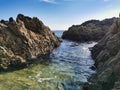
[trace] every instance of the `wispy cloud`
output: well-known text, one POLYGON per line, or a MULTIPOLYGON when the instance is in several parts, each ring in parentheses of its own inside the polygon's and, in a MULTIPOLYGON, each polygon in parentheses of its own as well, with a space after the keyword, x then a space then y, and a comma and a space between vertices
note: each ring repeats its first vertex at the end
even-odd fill
POLYGON ((107 2, 112 0, 104 0, 104 2, 107 2))
POLYGON ((75 1, 73 0, 62 0, 65 1, 75 1))
MULTIPOLYGON (((60 1, 59 2, 56 0, 39 0, 42 2, 53 4, 60 4, 60 1)), ((61 1, 65 2, 69 2, 74 1, 76 0, 61 0, 61 1)))
POLYGON ((58 3, 54 0, 39 0, 42 2, 54 4, 56 4, 58 3))

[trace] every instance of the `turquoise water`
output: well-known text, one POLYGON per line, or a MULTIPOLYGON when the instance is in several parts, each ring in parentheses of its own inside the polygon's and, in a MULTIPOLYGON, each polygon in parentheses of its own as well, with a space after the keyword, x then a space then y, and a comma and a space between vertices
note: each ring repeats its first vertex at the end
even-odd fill
MULTIPOLYGON (((58 68, 57 66, 59 73, 60 72, 62 72, 66 75, 68 75, 72 78, 66 82, 68 83, 65 83, 64 88, 65 86, 66 90, 80 90, 83 88, 79 86, 84 82, 88 82, 88 79, 91 75, 92 74, 96 72, 90 69, 90 67, 94 65, 94 61, 92 60, 90 50, 89 52, 89 47, 93 47, 96 43, 95 42, 83 43, 79 43, 71 41, 63 40, 63 41, 60 46, 61 47, 59 47, 53 51, 50 57, 52 61, 52 63, 57 63, 58 68)), ((61 35, 63 31, 55 31, 55 33, 57 36, 61 36, 61 35)))
MULTIPOLYGON (((93 46, 97 43, 92 42, 88 43, 80 43, 64 40, 63 41, 59 47, 53 50, 54 51, 50 54, 50 58, 44 62, 45 63, 30 66, 27 68, 16 71, 5 73, 0 74, 0 90, 82 90, 82 86, 81 86, 84 82, 88 82, 88 79, 91 75, 92 74, 96 72, 92 70, 91 71, 90 67, 93 66, 94 62, 91 57, 91 54, 88 48, 93 46)), ((59 36, 60 37, 63 31, 55 31, 55 34, 59 36)))

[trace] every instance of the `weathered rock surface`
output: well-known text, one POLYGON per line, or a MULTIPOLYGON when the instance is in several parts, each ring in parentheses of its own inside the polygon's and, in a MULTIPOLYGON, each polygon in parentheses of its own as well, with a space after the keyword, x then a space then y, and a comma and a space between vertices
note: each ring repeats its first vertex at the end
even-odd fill
POLYGON ((47 56, 45 55, 49 55, 52 50, 57 47, 60 43, 59 39, 50 31, 49 27, 46 26, 36 17, 31 18, 23 15, 21 14, 20 13, 17 17, 16 22, 12 17, 7 21, 1 20, 0 25, 0 70, 4 69, 15 68, 20 68, 27 65, 28 64, 32 62, 36 61, 37 58, 41 58, 47 56))
POLYGON ((97 41, 101 39, 106 33, 108 30, 108 29, 112 24, 115 18, 109 18, 111 19, 106 19, 102 21, 97 20, 93 20, 87 21, 83 23, 80 25, 75 25, 71 26, 68 30, 63 33, 62 37, 63 39, 67 39, 75 41, 83 42, 90 41, 97 41))
POLYGON ((98 44, 93 47, 92 52, 92 56, 95 60, 95 64, 98 70, 98 72, 96 78, 95 83, 96 88, 95 88, 90 90, 97 90, 96 87, 99 90, 120 90, 120 18, 117 18, 113 24, 110 28, 109 32, 98 42, 98 44))

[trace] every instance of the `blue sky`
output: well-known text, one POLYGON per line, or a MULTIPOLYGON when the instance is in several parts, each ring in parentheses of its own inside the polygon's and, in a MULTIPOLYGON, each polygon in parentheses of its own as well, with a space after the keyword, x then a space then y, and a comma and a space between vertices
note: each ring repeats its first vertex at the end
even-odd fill
POLYGON ((0 19, 7 19, 12 16, 12 17, 16 18, 17 14, 20 13, 24 14, 25 15, 33 17, 34 16, 39 17, 39 19, 43 21, 45 25, 49 26, 52 30, 65 30, 69 27, 74 24, 80 24, 85 21, 87 20, 94 19, 99 19, 101 20, 105 18, 115 17, 116 16, 117 18, 120 11, 120 0, 0 0, 0 11, 1 11, 0 15, 0 19))

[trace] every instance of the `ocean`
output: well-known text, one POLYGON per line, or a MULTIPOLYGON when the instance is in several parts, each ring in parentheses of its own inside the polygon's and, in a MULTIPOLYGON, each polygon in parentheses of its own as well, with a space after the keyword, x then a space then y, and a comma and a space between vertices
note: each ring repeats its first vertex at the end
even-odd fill
MULTIPOLYGON (((45 61, 46 62, 35 65, 33 65, 23 69, 11 72, 5 73, 0 74, 0 90, 82 90, 82 84, 86 82, 88 82, 89 84, 88 78, 93 74, 97 72, 90 69, 90 67, 94 65, 94 62, 92 58, 91 57, 91 52, 89 51, 89 47, 93 47, 96 43, 95 42, 87 43, 79 43, 62 39, 61 45, 57 48, 53 50, 53 51, 50 55, 49 59, 43 61, 45 61)), ((60 31, 54 31, 55 35, 59 36, 60 38, 63 32, 62 30, 60 31)))

